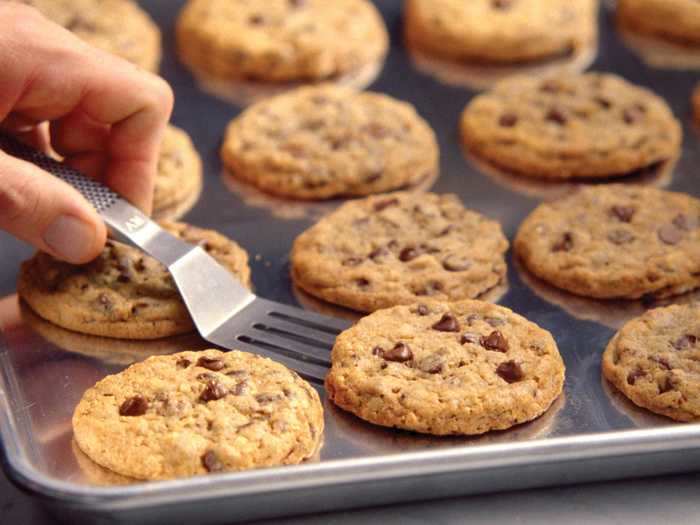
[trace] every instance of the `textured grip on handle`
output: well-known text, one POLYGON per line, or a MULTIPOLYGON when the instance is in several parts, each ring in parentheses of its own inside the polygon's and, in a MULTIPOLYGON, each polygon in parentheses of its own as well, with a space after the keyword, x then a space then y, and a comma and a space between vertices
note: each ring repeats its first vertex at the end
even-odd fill
POLYGON ((59 178, 75 188, 94 206, 97 211, 101 212, 109 208, 122 198, 117 194, 101 183, 82 174, 76 170, 47 156, 40 152, 22 143, 13 137, 0 134, 0 149, 13 156, 31 163, 59 178))

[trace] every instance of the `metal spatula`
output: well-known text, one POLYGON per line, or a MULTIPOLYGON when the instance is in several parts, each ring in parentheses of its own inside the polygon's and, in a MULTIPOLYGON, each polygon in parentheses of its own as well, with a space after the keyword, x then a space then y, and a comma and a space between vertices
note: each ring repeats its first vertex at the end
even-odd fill
POLYGON ((32 163, 63 180, 75 188, 92 204, 108 226, 117 234, 155 258, 167 267, 175 282, 201 336, 208 341, 224 348, 245 350, 272 358, 295 370, 307 379, 322 381, 330 364, 330 350, 337 335, 351 324, 347 321, 331 318, 259 298, 239 283, 232 274, 221 266, 201 248, 187 243, 165 231, 156 223, 104 185, 8 136, 0 134, 0 149, 11 155, 32 163))

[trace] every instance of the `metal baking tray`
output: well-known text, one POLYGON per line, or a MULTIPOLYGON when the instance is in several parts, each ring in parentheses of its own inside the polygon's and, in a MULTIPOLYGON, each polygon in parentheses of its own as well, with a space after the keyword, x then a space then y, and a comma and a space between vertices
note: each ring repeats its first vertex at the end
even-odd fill
MULTIPOLYGON (((639 303, 589 301, 557 291, 527 275, 509 255, 508 286, 499 301, 554 333, 567 367, 565 393, 549 412, 536 421, 508 430, 471 438, 435 438, 371 426, 325 402, 326 420, 325 444, 317 458, 303 465, 170 481, 120 485, 72 448, 70 416, 83 391, 106 374, 113 373, 148 353, 161 353, 202 344, 192 336, 145 345, 91 338, 60 330, 20 310, 13 294, 18 265, 33 250, 4 234, 0 234, 0 308, 0 362, 0 424, 4 467, 9 477, 69 522, 225 522, 484 492, 696 470, 700 465, 700 425, 677 424, 637 408, 609 388, 601 378, 600 355, 616 327, 645 308, 639 303)), ((174 86, 177 99, 173 122, 189 131, 205 163, 205 187, 199 202, 185 218, 194 224, 219 230, 239 241, 250 252, 255 287, 260 296, 344 316, 351 313, 319 303, 291 287, 287 257, 293 238, 338 202, 307 204, 270 199, 225 177, 218 159, 218 149, 225 125, 240 109, 200 90, 188 72, 176 61, 172 28, 182 1, 153 0, 144 4, 165 32, 162 73, 174 86)), ((399 1, 377 1, 392 33, 393 49, 372 89, 412 102, 437 131, 442 153, 440 178, 432 185, 435 192, 457 192, 468 206, 500 221, 511 240, 519 223, 541 200, 571 189, 568 185, 532 183, 486 170, 465 159, 458 142, 459 113, 475 91, 442 83, 416 66, 402 45, 399 1)), ((700 196, 696 167, 700 162, 700 140, 690 124, 689 96, 697 74, 676 70, 650 69, 624 45, 613 27, 610 11, 602 10, 600 50, 594 69, 612 71, 663 94, 685 126, 684 152, 671 175, 644 178, 635 182, 659 185, 700 196)))

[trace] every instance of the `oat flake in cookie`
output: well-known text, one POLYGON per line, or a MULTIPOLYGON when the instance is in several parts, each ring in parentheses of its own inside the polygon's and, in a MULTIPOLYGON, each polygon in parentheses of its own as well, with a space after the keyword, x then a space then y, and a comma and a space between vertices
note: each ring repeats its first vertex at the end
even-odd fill
POLYGON ((380 310, 364 318, 337 338, 332 353, 332 367, 326 379, 328 396, 335 404, 374 424, 438 435, 459 434, 479 434, 492 430, 501 430, 534 419, 546 411, 562 391, 565 368, 555 342, 550 333, 506 308, 479 301, 466 300, 449 304, 430 301, 380 310))
POLYGON ((408 45, 418 50, 455 61, 503 64, 539 61, 563 57, 594 46, 597 35, 597 0, 406 0, 405 5, 405 32, 408 45))
POLYGON ((75 410, 72 421, 75 440, 82 451, 98 464, 122 475, 144 480, 166 479, 212 473, 300 463, 314 454, 321 444, 324 423, 322 408, 317 391, 292 371, 273 361, 253 354, 236 351, 205 350, 152 357, 115 375, 108 376, 86 391, 75 410))
POLYGON ((438 146, 432 130, 411 105, 381 94, 356 92, 347 88, 326 84, 317 87, 301 88, 254 105, 229 124, 221 151, 222 160, 235 177, 242 179, 269 193, 300 199, 322 199, 344 195, 365 195, 393 190, 415 184, 436 174, 438 170, 438 146))
POLYGON ((397 192, 348 202, 303 233, 295 240, 291 255, 291 270, 294 283, 308 293, 329 302, 366 312, 401 304, 409 304, 426 297, 442 300, 458 300, 478 297, 503 282, 506 272, 505 253, 509 245, 498 223, 465 208, 456 195, 418 194, 397 192))
POLYGON ((602 366, 604 376, 635 404, 679 421, 700 421, 700 382, 697 377, 700 370, 700 304, 686 305, 676 305, 651 310, 640 317, 627 323, 610 342, 603 356, 602 366))
POLYGON ((514 242, 514 250, 531 273, 558 287, 586 297, 638 299, 646 296, 662 298, 687 292, 700 286, 700 200, 684 194, 637 186, 616 184, 588 187, 558 201, 542 204, 527 217, 520 227, 514 242))
POLYGON ((560 75, 544 78, 514 77, 501 82, 490 91, 474 98, 465 109, 461 121, 462 140, 467 149, 479 158, 508 171, 529 176, 553 179, 606 178, 637 174, 641 171, 657 169, 663 164, 675 160, 679 153, 682 133, 680 126, 665 101, 648 90, 631 84, 619 77, 611 74, 590 73, 581 75, 560 75))
POLYGON ((180 15, 177 24, 178 53, 182 61, 197 73, 224 80, 241 79, 268 82, 311 81, 332 80, 382 62, 388 48, 388 35, 380 14, 369 0, 189 0, 180 15))
MULTIPOLYGON (((126 339, 153 339, 193 331, 194 326, 187 310, 167 269, 154 259, 133 247, 109 240, 104 250, 94 261, 84 265, 73 265, 60 261, 41 251, 22 264, 18 284, 18 294, 38 315, 64 328, 87 334, 126 339)), ((214 231, 200 229, 183 223, 163 222, 162 227, 191 244, 199 244, 222 265, 228 269, 246 286, 250 286, 250 272, 247 253, 233 241, 214 231)))

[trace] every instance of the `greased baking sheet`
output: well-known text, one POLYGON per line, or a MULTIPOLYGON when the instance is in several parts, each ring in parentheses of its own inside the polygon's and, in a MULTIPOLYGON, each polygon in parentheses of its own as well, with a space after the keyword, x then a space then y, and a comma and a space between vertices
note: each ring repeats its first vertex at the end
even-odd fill
MULTIPOLYGON (((73 447, 70 422, 72 412, 83 391, 100 379, 145 356, 205 345, 193 336, 136 344, 72 334, 42 321, 18 306, 14 290, 19 263, 33 251, 5 234, 0 235, 0 312, 0 428, 4 449, 4 466, 9 476, 58 512, 66 521, 171 521, 197 523, 239 520, 497 490, 693 470, 700 467, 700 425, 676 424, 635 407, 601 380, 600 356, 616 327, 645 309, 640 303, 591 301, 553 289, 524 272, 509 253, 508 283, 499 301, 552 332, 567 365, 565 393, 543 417, 510 430, 469 438, 435 438, 371 426, 325 402, 326 417, 325 444, 317 457, 305 465, 162 482, 122 485, 123 480, 99 468, 73 447)), ((287 257, 294 237, 339 203, 335 202, 308 204, 271 199, 224 175, 217 153, 225 125, 240 109, 199 89, 190 74, 176 61, 172 28, 182 0, 153 0, 142 3, 158 22, 164 34, 164 58, 161 72, 175 88, 176 100, 173 122, 189 132, 205 163, 205 186, 201 199, 185 219, 194 224, 224 232, 250 251, 254 284, 260 296, 336 315, 354 317, 350 312, 324 304, 291 287, 287 257)), ((391 31, 393 47, 382 72, 371 88, 413 103, 436 131, 441 149, 441 176, 432 184, 433 191, 458 193, 467 206, 500 221, 511 240, 520 222, 539 202, 571 190, 571 186, 529 182, 483 168, 465 158, 458 141, 458 118, 474 91, 464 87, 442 83, 415 64, 402 45, 399 0, 377 1, 391 31)), ((635 180, 700 196, 696 166, 700 160, 700 138, 691 125, 689 95, 699 73, 672 69, 650 69, 626 47, 613 29, 610 11, 602 11, 599 53, 593 69, 615 72, 664 96, 684 126, 684 151, 672 174, 642 177, 635 180)))

